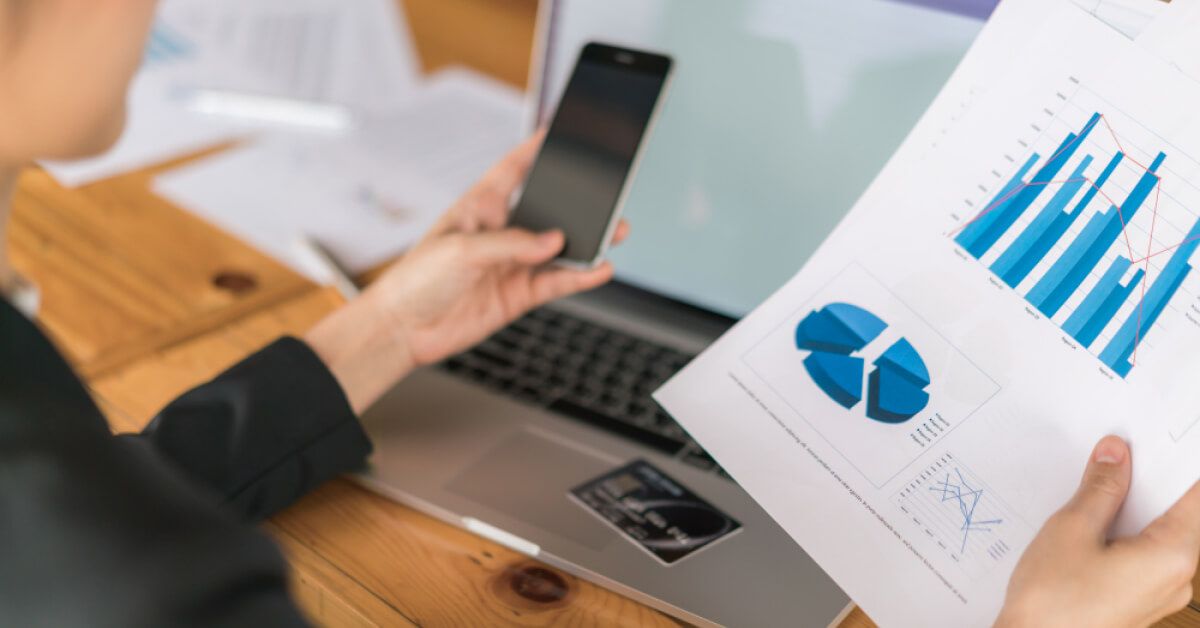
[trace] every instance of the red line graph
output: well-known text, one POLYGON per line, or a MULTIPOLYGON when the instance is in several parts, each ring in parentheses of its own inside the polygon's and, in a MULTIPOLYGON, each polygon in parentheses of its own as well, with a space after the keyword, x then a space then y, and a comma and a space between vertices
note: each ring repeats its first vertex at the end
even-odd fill
MULTIPOLYGON (((1154 258, 1173 251, 1200 238, 1200 236, 1189 237, 1174 245, 1154 252, 1154 236, 1158 220, 1163 181, 1163 177, 1154 172, 1129 154, 1106 116, 1101 114, 1100 119, 1124 159, 1142 171, 1141 177, 1149 175, 1156 179, 1153 191, 1154 196, 1151 223, 1145 256, 1135 256, 1129 226, 1123 214, 1121 204, 1111 197, 1095 180, 1085 176, 1041 182, 1022 182, 988 205, 973 218, 951 231, 948 236, 953 238, 986 216, 1006 205, 1009 200, 1029 188, 1082 183, 1104 199, 1116 211, 1121 224, 1121 234, 1131 266, 1143 266, 1144 276, 1141 285, 1141 295, 1137 313, 1137 324, 1133 352, 1130 363, 1136 367, 1138 347, 1140 347, 1143 316, 1147 286, 1150 282, 1150 261, 1154 258)), ((1066 151, 1073 149, 1084 138, 1082 134, 1060 148, 1046 163, 1053 162, 1066 151)))

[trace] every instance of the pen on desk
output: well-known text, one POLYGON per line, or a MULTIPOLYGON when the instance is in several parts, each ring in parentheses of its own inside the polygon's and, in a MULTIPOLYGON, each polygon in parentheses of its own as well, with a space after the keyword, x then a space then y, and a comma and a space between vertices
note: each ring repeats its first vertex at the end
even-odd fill
POLYGON ((303 127, 334 132, 347 131, 353 127, 353 117, 346 107, 330 104, 212 89, 190 89, 183 92, 186 107, 195 112, 203 114, 303 127))
POLYGON ((309 236, 302 236, 296 240, 296 248, 303 257, 305 262, 320 274, 323 282, 334 287, 349 301, 359 296, 361 291, 352 278, 351 274, 336 258, 330 251, 315 239, 309 236))

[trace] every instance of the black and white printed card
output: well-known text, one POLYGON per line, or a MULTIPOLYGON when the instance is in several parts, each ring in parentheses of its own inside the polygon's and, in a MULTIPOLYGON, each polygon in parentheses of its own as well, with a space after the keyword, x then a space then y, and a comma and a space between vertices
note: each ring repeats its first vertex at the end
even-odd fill
POLYGON ((574 488, 570 493, 574 499, 622 533, 625 537, 666 565, 670 565, 740 530, 741 524, 646 461, 637 460, 574 488))

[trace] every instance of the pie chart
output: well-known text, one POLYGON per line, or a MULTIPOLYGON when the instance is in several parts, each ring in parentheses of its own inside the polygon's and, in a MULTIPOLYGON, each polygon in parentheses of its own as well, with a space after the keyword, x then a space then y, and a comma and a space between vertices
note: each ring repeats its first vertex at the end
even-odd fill
POLYGON ((870 375, 866 376, 866 360, 857 354, 868 348, 888 327, 887 323, 866 309, 846 303, 834 303, 809 314, 797 326, 795 336, 796 349, 810 353, 804 360, 805 369, 813 382, 832 400, 848 410, 855 408, 866 398, 866 417, 882 423, 897 424, 907 422, 927 407, 931 398, 927 390, 932 382, 927 366, 916 348, 905 337, 896 341, 874 361, 870 375))

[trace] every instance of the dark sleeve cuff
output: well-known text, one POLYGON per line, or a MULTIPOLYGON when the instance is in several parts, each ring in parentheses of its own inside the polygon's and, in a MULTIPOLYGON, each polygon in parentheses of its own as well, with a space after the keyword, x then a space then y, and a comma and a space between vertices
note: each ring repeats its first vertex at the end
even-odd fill
POLYGON ((373 448, 338 382, 315 353, 304 342, 290 337, 279 340, 226 371, 211 382, 188 392, 164 409, 141 435, 194 479, 219 493, 233 513, 248 519, 262 519, 286 507, 318 485, 344 472, 360 469, 373 448))

